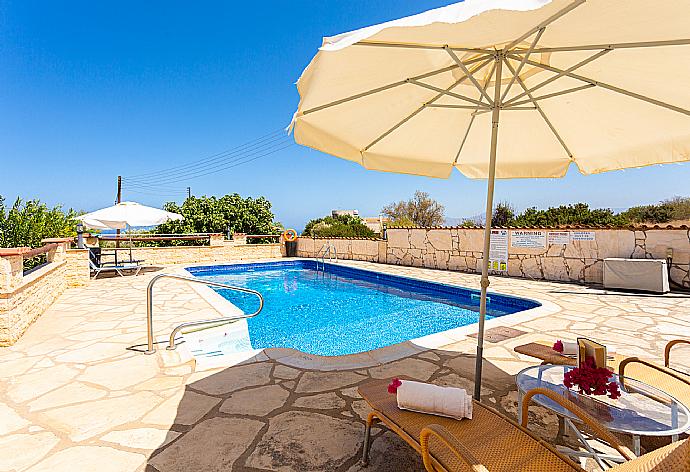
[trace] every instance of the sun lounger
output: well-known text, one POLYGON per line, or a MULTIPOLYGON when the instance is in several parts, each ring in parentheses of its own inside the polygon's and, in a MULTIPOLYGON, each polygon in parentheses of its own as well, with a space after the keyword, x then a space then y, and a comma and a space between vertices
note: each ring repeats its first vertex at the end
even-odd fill
POLYGON ((658 388, 671 395, 685 405, 690 407, 690 375, 684 372, 679 371, 670 367, 670 356, 672 348, 678 345, 685 344, 690 345, 690 340, 677 339, 668 342, 665 347, 664 354, 664 366, 636 357, 632 357, 626 358, 619 363, 618 368, 619 376, 624 379, 626 377, 633 378, 658 388))
POLYGON ((396 397, 387 391, 388 380, 370 382, 359 387, 359 393, 373 410, 367 418, 364 449, 362 462, 365 466, 368 462, 370 430, 373 423, 380 421, 404 440, 422 456, 426 470, 430 472, 506 472, 571 471, 584 472, 580 466, 526 429, 528 416, 527 411, 530 401, 535 394, 545 395, 569 409, 600 438, 607 442, 629 461, 609 470, 617 472, 643 472, 690 471, 690 445, 687 441, 677 442, 637 458, 608 431, 573 403, 554 393, 543 389, 537 389, 527 392, 523 400, 523 426, 519 425, 490 407, 474 401, 473 419, 456 420, 449 418, 402 410, 397 407, 396 397))
POLYGON ((93 275, 92 279, 96 279, 100 273, 105 272, 116 272, 120 276, 124 276, 123 271, 130 270, 135 270, 135 276, 139 274, 141 269, 145 267, 137 263, 133 263, 114 265, 97 265, 89 258, 89 263, 91 271, 93 275))

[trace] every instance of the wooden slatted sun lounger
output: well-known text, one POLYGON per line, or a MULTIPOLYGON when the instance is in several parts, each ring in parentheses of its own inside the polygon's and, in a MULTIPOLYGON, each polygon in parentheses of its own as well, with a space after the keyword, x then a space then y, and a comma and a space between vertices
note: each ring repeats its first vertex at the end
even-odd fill
POLYGON ((576 415, 599 437, 610 444, 624 457, 631 460, 610 470, 617 472, 645 472, 690 471, 690 445, 687 441, 677 442, 637 458, 608 431, 576 405, 548 390, 538 388, 527 393, 523 400, 523 425, 519 425, 488 406, 475 401, 472 420, 460 420, 402 410, 397 407, 396 396, 387 392, 388 379, 365 384, 359 387, 359 393, 372 409, 367 419, 363 457, 362 461, 365 466, 368 462, 370 427, 376 422, 383 423, 422 455, 425 467, 430 472, 535 472, 584 471, 579 465, 527 430, 527 410, 533 395, 542 394, 563 405, 576 415))
POLYGON ((565 356, 556 351, 553 350, 551 346, 546 343, 536 342, 532 342, 522 345, 514 347, 515 352, 542 360, 542 364, 564 365, 575 366, 576 364, 576 358, 565 356))

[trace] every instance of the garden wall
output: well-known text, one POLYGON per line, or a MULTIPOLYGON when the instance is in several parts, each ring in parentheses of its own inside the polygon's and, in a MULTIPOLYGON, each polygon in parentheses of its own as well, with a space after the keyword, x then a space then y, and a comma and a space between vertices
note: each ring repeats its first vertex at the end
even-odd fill
MULTIPOLYGON (((538 228, 508 229, 507 267, 503 274, 533 279, 588 283, 602 283, 603 277, 602 271, 603 259, 612 257, 665 259, 669 248, 674 252, 670 276, 675 283, 690 288, 690 229, 686 227, 666 228, 641 228, 609 229, 568 228, 548 229, 538 228), (530 233, 542 230, 546 244, 542 247, 513 247, 513 242, 520 238, 517 232, 530 233), (548 244, 555 236, 565 237, 566 244, 548 244)), ((388 228, 386 240, 326 239, 299 238, 298 255, 302 257, 313 257, 323 244, 329 242, 336 247, 339 258, 371 261, 392 264, 479 273, 481 269, 483 242, 483 228, 388 228)))
POLYGON ((238 260, 275 258, 281 257, 282 244, 237 244, 229 241, 218 245, 208 246, 181 246, 159 247, 140 247, 132 249, 133 259, 145 261, 141 264, 150 265, 196 264, 217 263, 238 260))
MULTIPOLYGON (((53 248, 47 255, 48 263, 28 272, 23 271, 23 259, 30 248, 0 248, 0 346, 8 346, 14 344, 35 320, 48 309, 53 302, 68 288, 86 285, 90 280, 90 274, 88 249, 68 249, 71 239, 50 239, 43 242, 53 248)), ((238 244, 234 242, 226 242, 215 238, 210 246, 143 247, 132 249, 134 259, 142 260, 144 265, 161 266, 176 264, 207 264, 241 260, 263 259, 281 257, 282 244, 238 244)))
POLYGON ((67 242, 63 240, 52 250, 47 255, 48 262, 26 273, 23 272, 22 251, 29 248, 0 249, 0 346, 8 346, 16 342, 31 324, 36 319, 67 289, 69 284, 67 275, 68 265, 66 254, 67 242))
POLYGON ((330 239, 312 238, 298 237, 297 253, 298 257, 314 257, 324 245, 330 242, 335 248, 339 259, 358 260, 373 262, 385 262, 386 258, 386 253, 387 241, 372 239, 348 239, 336 238, 330 239))

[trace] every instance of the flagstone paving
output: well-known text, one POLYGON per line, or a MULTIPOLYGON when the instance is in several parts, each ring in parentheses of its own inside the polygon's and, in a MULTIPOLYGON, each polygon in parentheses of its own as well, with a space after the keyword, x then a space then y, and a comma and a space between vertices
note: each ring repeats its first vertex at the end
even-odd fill
MULTIPOLYGON (((230 471, 364 471, 358 462, 362 448, 363 424, 369 409, 356 393, 356 386, 373 378, 405 375, 439 384, 472 389, 475 339, 467 337, 428 351, 406 345, 356 358, 326 359, 315 363, 312 356, 295 356, 284 350, 273 350, 233 367, 196 372, 195 363, 178 361, 160 346, 157 354, 149 357, 140 352, 145 341, 145 288, 152 274, 135 277, 102 279, 64 293, 13 348, 0 348, 0 471, 92 471, 105 472, 230 471)), ((482 400, 515 418, 517 409, 514 376, 519 370, 537 362, 513 352, 513 346, 531 341, 588 336, 617 346, 617 352, 660 360, 665 341, 690 334, 690 296, 680 294, 657 296, 614 293, 588 287, 494 277, 491 290, 534 298, 554 304, 554 313, 514 325, 526 334, 493 344, 487 342, 482 400)), ((156 288, 155 332, 165 336, 178 322, 217 317, 219 313, 185 283, 162 281, 156 288)), ((375 427, 368 471, 424 470, 417 455, 392 433, 375 427)), ((469 274, 348 261, 340 262, 382 271, 478 288, 479 277, 469 274)), ((548 441, 562 442, 570 439, 560 436, 556 418, 541 408, 533 408, 531 428, 548 441)), ((690 367, 690 352, 680 347, 674 358, 690 367)))

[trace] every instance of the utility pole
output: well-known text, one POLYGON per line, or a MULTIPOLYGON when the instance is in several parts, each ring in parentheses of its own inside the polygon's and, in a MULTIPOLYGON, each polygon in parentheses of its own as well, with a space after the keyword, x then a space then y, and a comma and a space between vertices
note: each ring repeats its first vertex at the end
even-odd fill
MULTIPOLYGON (((117 189, 116 204, 117 204, 121 203, 122 191, 122 177, 118 175, 117 180, 117 189)), ((120 234, 120 229, 116 229, 116 235, 119 239, 120 234)), ((120 242, 117 238, 116 241, 116 248, 120 246, 120 242)))
POLYGON ((187 198, 191 198, 191 188, 189 185, 187 188, 187 198))

